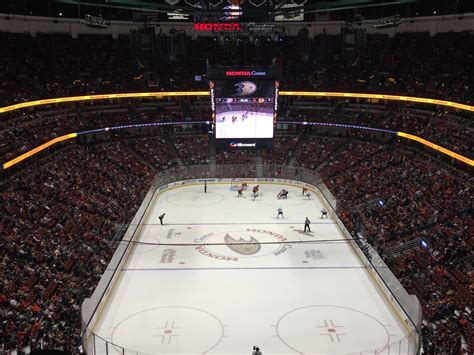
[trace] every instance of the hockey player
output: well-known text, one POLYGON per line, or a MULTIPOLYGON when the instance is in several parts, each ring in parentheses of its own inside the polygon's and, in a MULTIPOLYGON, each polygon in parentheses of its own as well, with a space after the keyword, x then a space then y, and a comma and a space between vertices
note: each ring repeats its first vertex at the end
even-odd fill
POLYGON ((281 207, 279 207, 277 211, 278 211, 277 219, 279 219, 280 214, 284 220, 284 218, 283 211, 281 207))
POLYGON ((207 193, 207 180, 205 180, 204 183, 204 193, 207 193))
POLYGON ((305 193, 309 190, 305 187, 303 187, 302 190, 302 196, 305 196, 305 193))
POLYGON ((237 119, 237 116, 232 116, 232 123, 235 123, 237 119))
POLYGON ((255 194, 258 194, 259 190, 259 185, 257 185, 253 188, 252 192, 255 194))
POLYGON ((323 208, 321 210, 321 219, 325 218, 324 217, 328 218, 328 214, 326 210, 323 208))
POLYGON ((163 225, 163 220, 165 216, 165 213, 162 214, 158 217, 160 221, 160 224, 163 225))
POLYGON ((242 190, 247 190, 248 189, 248 185, 245 181, 243 184, 242 182, 241 188, 242 186, 242 190))
POLYGON ((238 190, 238 197, 237 195, 238 198, 243 197, 243 188, 242 188, 238 190))
POLYGON ((305 197, 309 200, 311 199, 311 195, 309 191, 306 191, 305 197))
POLYGON ((311 232, 310 225, 311 221, 307 218, 309 217, 306 217, 305 222, 304 229, 304 231, 305 233, 307 229, 310 233, 311 232))
POLYGON ((288 191, 284 189, 283 189, 278 193, 277 198, 280 199, 287 199, 288 191))

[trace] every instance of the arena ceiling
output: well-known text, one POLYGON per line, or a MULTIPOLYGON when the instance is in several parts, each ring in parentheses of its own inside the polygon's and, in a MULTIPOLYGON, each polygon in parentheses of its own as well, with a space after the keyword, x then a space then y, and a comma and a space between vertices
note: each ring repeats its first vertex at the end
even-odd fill
POLYGON ((229 6, 240 6, 242 14, 239 21, 273 21, 276 15, 287 15, 291 16, 299 10, 304 10, 305 20, 310 21, 318 20, 317 15, 326 15, 331 20, 347 20, 357 14, 365 18, 377 18, 399 14, 403 17, 409 17, 452 14, 460 14, 474 11, 474 1, 470 0, 0 0, 0 13, 48 16, 80 17, 87 13, 95 15, 101 15, 107 19, 115 19, 128 20, 133 18, 133 14, 140 13, 155 14, 156 18, 163 21, 167 20, 167 13, 177 11, 190 15, 191 19, 195 17, 204 18, 221 18, 230 12, 229 6))

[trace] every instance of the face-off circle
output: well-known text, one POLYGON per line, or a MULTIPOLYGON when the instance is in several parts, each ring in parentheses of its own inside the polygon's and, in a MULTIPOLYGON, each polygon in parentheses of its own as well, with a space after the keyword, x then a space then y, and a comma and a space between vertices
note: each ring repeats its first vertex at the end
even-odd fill
POLYGON ((137 352, 149 354, 170 353, 197 353, 204 354, 216 347, 224 336, 224 327, 221 321, 214 315, 206 311, 197 308, 180 306, 167 306, 154 308, 135 313, 120 321, 115 327, 111 335, 112 343, 137 352), (200 329, 205 329, 205 333, 201 332, 200 329), (135 334, 131 338, 130 334, 135 334))
POLYGON ((195 250, 204 255, 218 260, 237 261, 242 258, 246 258, 261 257, 269 255, 278 255, 290 248, 290 244, 280 244, 288 239, 277 233, 266 230, 260 229, 247 228, 247 229, 228 231, 216 234, 212 233, 205 235, 200 238, 195 240, 195 242, 202 245, 197 246, 195 250))
POLYGON ((315 305, 295 309, 288 312, 281 317, 276 326, 277 335, 284 344, 294 351, 300 354, 317 353, 326 353, 337 354, 374 352, 379 353, 388 347, 390 340, 390 336, 386 328, 379 320, 368 314, 351 308, 327 305, 315 305))
POLYGON ((215 192, 209 192, 205 193, 201 192, 185 191, 174 193, 166 197, 166 201, 174 205, 188 207, 192 207, 207 206, 216 204, 225 200, 224 196, 219 193, 215 192))

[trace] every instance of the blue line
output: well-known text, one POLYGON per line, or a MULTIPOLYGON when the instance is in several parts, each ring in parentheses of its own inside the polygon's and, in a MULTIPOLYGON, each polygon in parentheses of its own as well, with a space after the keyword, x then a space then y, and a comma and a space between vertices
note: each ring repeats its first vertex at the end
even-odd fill
POLYGON ((154 268, 132 269, 122 268, 121 271, 202 271, 225 270, 290 270, 319 269, 366 269, 366 267, 358 266, 309 266, 305 267, 245 267, 211 268, 154 268))

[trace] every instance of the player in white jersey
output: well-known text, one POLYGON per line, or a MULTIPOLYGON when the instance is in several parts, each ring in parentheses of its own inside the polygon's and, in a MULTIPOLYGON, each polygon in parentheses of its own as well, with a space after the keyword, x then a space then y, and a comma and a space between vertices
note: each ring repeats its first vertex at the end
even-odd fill
POLYGON ((284 220, 284 218, 283 211, 281 207, 279 207, 277 211, 278 211, 277 219, 279 219, 280 215, 281 215, 284 220))

